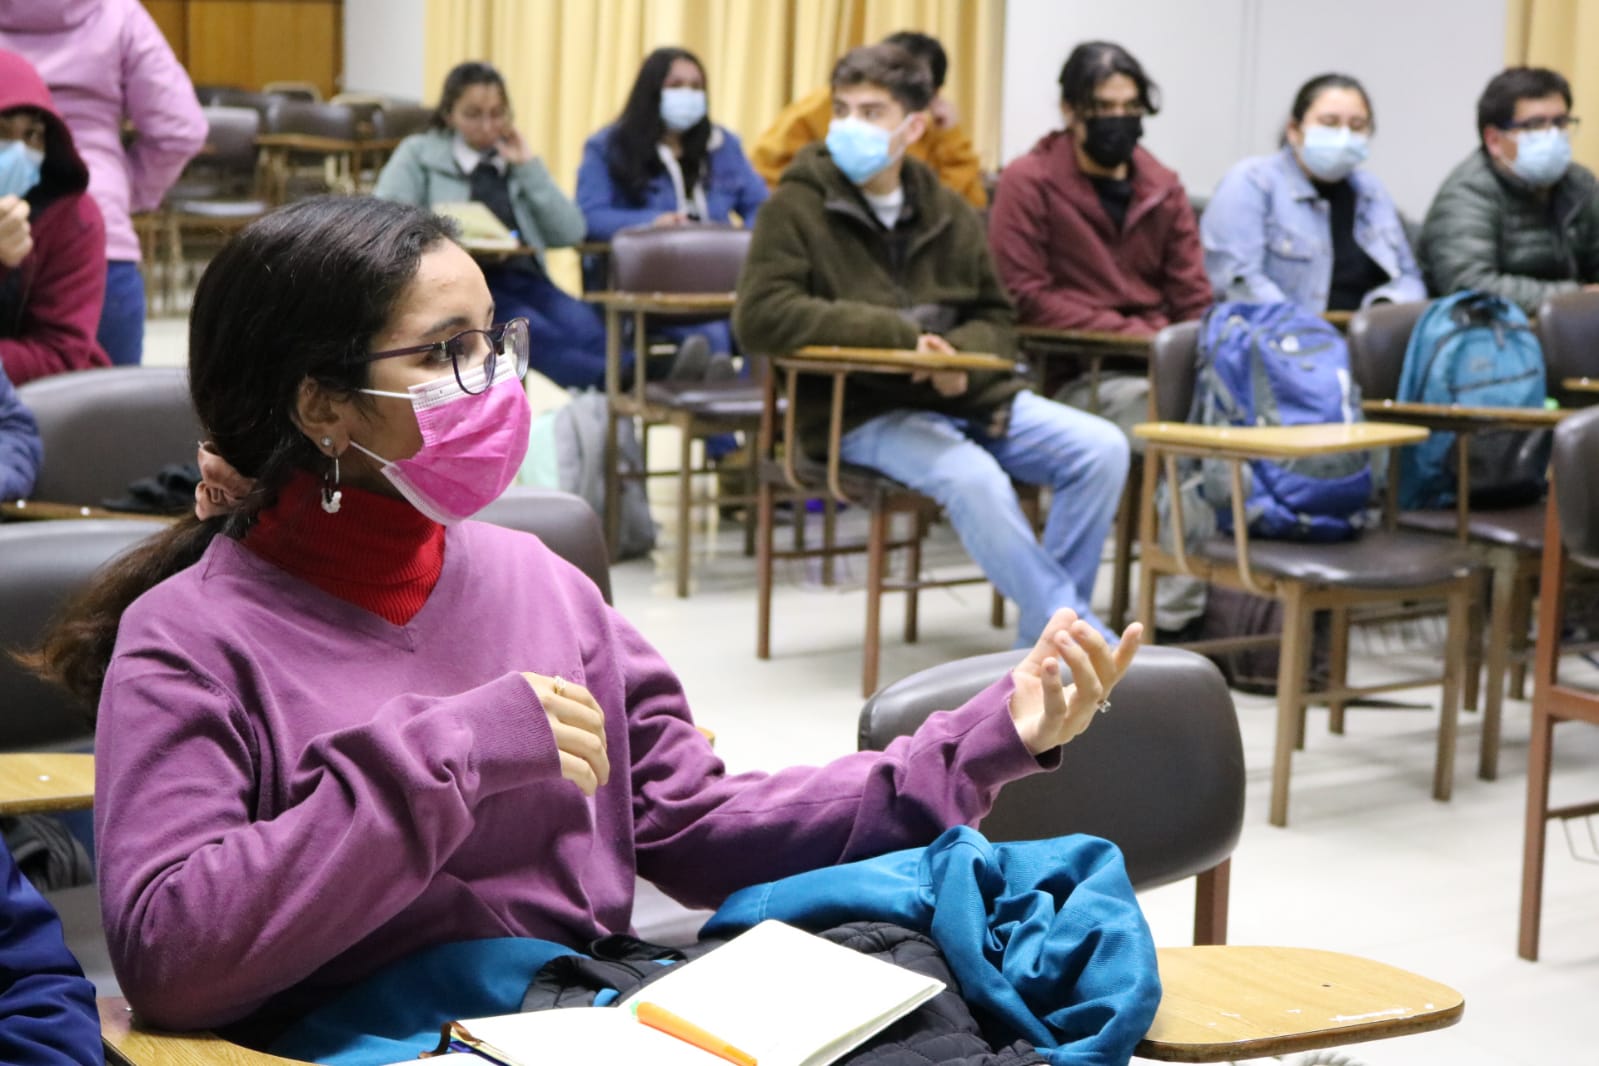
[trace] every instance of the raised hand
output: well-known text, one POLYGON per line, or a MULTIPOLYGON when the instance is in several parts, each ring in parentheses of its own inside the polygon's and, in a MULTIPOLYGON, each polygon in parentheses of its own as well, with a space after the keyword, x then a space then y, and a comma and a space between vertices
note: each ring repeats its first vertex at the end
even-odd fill
POLYGON ((1131 663, 1140 644, 1143 630, 1140 623, 1129 624, 1118 646, 1112 650, 1103 635, 1068 608, 1056 612, 1024 661, 1012 671, 1014 689, 1009 711, 1023 743, 1034 756, 1071 741, 1087 728, 1131 663), (1071 676, 1069 684, 1064 676, 1068 669, 1071 676))

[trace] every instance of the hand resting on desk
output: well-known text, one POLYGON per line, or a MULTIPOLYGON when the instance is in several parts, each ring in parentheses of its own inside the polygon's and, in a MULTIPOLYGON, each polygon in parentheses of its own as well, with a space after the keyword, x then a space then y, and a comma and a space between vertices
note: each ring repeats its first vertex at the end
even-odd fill
MULTIPOLYGON (((967 390, 969 383, 967 372, 962 370, 948 371, 917 371, 912 373, 911 378, 912 382, 918 383, 930 381, 935 390, 942 396, 947 397, 959 396, 967 390)), ((946 354, 955 354, 957 350, 940 335, 925 332, 919 336, 916 348, 917 352, 936 352, 946 354)))

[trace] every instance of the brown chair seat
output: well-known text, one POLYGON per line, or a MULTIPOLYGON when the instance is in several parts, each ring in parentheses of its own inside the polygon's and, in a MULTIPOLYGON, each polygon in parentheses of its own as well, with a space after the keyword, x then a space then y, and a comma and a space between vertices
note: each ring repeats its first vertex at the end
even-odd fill
MULTIPOLYGON (((1400 589, 1432 585, 1459 577, 1477 564, 1466 547, 1439 541, 1437 537, 1399 532, 1373 531, 1354 540, 1325 544, 1250 538, 1249 561, 1253 571, 1300 582, 1382 589, 1400 589)), ((1216 536, 1200 546, 1197 555, 1214 562, 1237 565, 1236 544, 1231 536, 1216 536)))
MULTIPOLYGON (((1542 552, 1545 515, 1544 504, 1501 510, 1472 510, 1467 527, 1470 539, 1495 545, 1522 549, 1533 553, 1542 552)), ((1448 535, 1456 532, 1456 512, 1452 509, 1402 512, 1398 524, 1404 529, 1448 535)))

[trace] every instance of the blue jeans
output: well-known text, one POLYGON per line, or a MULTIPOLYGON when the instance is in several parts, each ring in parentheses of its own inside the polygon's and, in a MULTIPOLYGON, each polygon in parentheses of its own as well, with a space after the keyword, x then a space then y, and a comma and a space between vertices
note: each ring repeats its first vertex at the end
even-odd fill
POLYGON ((603 387, 605 372, 605 332, 603 320, 595 308, 569 295, 543 274, 513 266, 490 266, 483 273, 496 305, 496 319, 502 321, 521 316, 530 320, 531 367, 564 388, 603 387))
POLYGON ((146 310, 146 301, 144 281, 137 262, 130 261, 108 261, 105 296, 97 332, 97 341, 108 354, 113 365, 137 365, 141 364, 146 310))
POLYGON ((1090 602, 1101 555, 1128 472, 1129 449, 1125 436, 1113 423, 1024 391, 1015 398, 1006 437, 993 440, 965 421, 929 411, 901 410, 878 416, 844 435, 841 453, 844 461, 876 469, 939 502, 966 550, 1000 592, 1019 604, 1018 646, 1032 645, 1055 610, 1067 606, 1114 639, 1091 609, 1090 602), (1050 511, 1040 543, 1021 509, 1011 479, 1052 489, 1050 511))

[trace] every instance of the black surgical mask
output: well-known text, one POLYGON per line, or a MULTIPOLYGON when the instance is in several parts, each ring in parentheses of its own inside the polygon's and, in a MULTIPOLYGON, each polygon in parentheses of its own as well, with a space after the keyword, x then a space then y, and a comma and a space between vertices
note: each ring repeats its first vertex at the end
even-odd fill
POLYGON ((1113 168, 1121 166, 1129 161, 1143 132, 1141 116, 1099 116, 1086 119, 1083 149, 1093 161, 1104 168, 1113 168))

